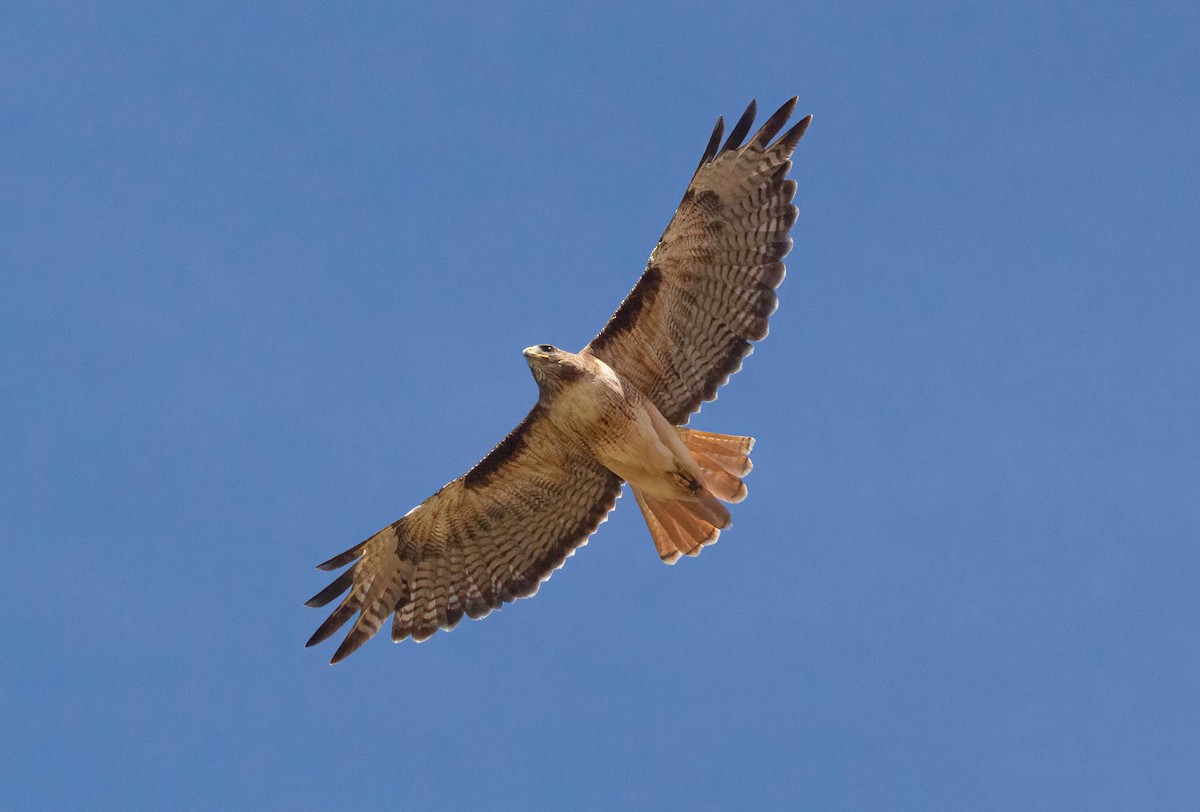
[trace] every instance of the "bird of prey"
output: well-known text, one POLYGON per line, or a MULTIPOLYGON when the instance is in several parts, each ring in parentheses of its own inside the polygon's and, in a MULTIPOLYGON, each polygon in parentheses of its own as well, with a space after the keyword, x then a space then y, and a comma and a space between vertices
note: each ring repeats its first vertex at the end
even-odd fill
POLYGON ((719 118, 692 180, 638 282, 601 332, 577 354, 542 343, 523 350, 539 391, 538 401, 521 423, 476 466, 378 533, 318 566, 324 571, 350 566, 306 605, 320 608, 348 592, 307 643, 310 647, 332 636, 357 613, 355 622, 331 659, 335 664, 359 648, 392 615, 392 641, 429 639, 438 629, 452 629, 464 615, 480 619, 506 602, 531 595, 592 534, 614 506, 624 482, 628 482, 663 562, 697 554, 731 524, 726 504, 743 500, 753 438, 696 431, 683 426, 704 401, 710 400, 767 331, 792 242, 787 233, 796 220, 795 181, 787 179, 792 154, 812 118, 808 115, 777 138, 796 106, 793 97, 746 141, 756 114, 753 100, 722 145, 723 120, 719 118))

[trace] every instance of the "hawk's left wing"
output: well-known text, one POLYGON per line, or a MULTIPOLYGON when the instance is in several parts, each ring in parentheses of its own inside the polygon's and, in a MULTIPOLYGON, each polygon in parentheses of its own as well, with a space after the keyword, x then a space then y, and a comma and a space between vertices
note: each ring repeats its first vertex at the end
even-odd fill
POLYGON ((792 246, 788 233, 798 214, 791 201, 797 185, 786 177, 791 165, 790 157, 812 117, 805 117, 773 142, 796 106, 794 97, 764 123, 743 147, 756 113, 753 101, 722 146, 723 120, 719 120, 683 200, 655 249, 641 278, 606 326, 585 350, 607 363, 649 398, 668 420, 679 426, 735 372, 755 341, 767 336, 767 320, 778 302, 774 291, 786 274, 782 260, 792 246))
POLYGON ((452 629, 464 615, 481 619, 503 603, 531 595, 592 534, 614 506, 623 483, 577 441, 564 435, 545 415, 546 408, 539 405, 492 452, 464 476, 449 483, 407 515, 356 546, 318 566, 327 571, 351 564, 350 568, 306 604, 321 608, 349 590, 348 594, 306 644, 312 646, 335 634, 356 612, 359 616, 331 660, 341 661, 376 633, 388 616, 393 614, 392 638, 396 643, 407 637, 421 642, 441 628, 452 629))

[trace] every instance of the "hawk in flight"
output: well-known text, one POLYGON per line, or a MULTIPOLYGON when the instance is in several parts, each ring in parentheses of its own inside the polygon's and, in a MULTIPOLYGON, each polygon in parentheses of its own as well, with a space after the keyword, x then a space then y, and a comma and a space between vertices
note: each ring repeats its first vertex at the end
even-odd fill
POLYGON ((792 242, 787 233, 797 218, 790 158, 812 117, 805 117, 777 138, 795 108, 793 97, 746 141, 756 114, 753 100, 722 145, 723 120, 719 118, 688 189, 635 287, 596 338, 576 354, 543 343, 523 350, 539 390, 538 400, 524 420, 474 468, 371 537, 318 566, 323 570, 348 569, 306 604, 320 608, 347 593, 307 643, 310 647, 329 638, 358 614, 331 661, 336 663, 358 649, 392 615, 392 641, 429 639, 438 629, 451 629, 465 616, 480 619, 506 602, 531 595, 599 527, 628 481, 661 558, 668 563, 696 554, 731 524, 726 504, 744 499, 752 438, 709 433, 682 427, 703 402, 711 399, 766 332, 792 242))

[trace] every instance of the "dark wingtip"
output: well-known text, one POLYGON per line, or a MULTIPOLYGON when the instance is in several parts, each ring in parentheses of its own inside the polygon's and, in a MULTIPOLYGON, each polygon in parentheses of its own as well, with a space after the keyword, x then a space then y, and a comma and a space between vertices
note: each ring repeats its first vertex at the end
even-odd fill
POLYGON ((313 608, 319 608, 326 605, 346 591, 352 584, 357 567, 353 567, 347 570, 321 591, 305 602, 305 606, 313 608))
POLYGON ((330 660, 330 665, 335 665, 343 660, 359 648, 365 641, 368 637, 363 635, 357 634, 357 630, 353 630, 342 642, 330 660))
POLYGON ((305 644, 305 648, 310 648, 319 644, 329 637, 332 632, 325 632, 325 624, 323 624, 308 640, 305 644))
POLYGON ((802 119, 784 134, 776 143, 783 146, 789 155, 795 148, 803 136, 812 120, 813 116, 809 114, 802 119))
POLYGON ((306 648, 316 645, 326 640, 338 631, 355 613, 361 600, 361 594, 357 592, 352 592, 338 606, 312 635, 306 644, 306 648))
POLYGON ((722 153, 739 148, 753 123, 756 113, 756 100, 752 99, 747 108, 730 133, 728 139, 720 150, 722 153))
POLYGON ((750 145, 760 149, 764 148, 779 131, 790 117, 799 98, 794 96, 780 107, 763 125, 751 140, 750 145))
POLYGON ((716 156, 718 147, 724 130, 724 124, 723 117, 719 116, 714 127, 712 134, 698 165, 697 170, 707 162, 716 156))
POLYGON ((360 556, 369 539, 368 539, 318 565, 317 569, 324 571, 329 571, 337 569, 349 563, 360 556))

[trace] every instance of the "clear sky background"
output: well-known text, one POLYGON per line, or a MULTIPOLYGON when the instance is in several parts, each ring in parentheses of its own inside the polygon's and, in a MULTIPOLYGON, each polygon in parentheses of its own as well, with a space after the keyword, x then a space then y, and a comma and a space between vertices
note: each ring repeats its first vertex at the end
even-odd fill
POLYGON ((0 15, 0 534, 3 547, 0 794, 13 809, 190 809, 417 808, 1196 809, 1200 803, 1200 48, 1196 3, 765 3, 746 4, 110 4, 6 4, 0 15), (800 217, 771 335, 693 426, 758 437, 749 499, 734 509, 734 528, 698 559, 663 567, 631 498, 535 597, 420 645, 375 639, 339 667, 302 645, 324 615, 301 604, 329 580, 312 566, 393 520, 482 457, 524 415, 536 396, 520 348, 543 341, 577 349, 594 335, 635 281, 683 191, 718 114, 736 118, 752 96, 770 110, 794 94, 816 120, 795 155, 800 217))

